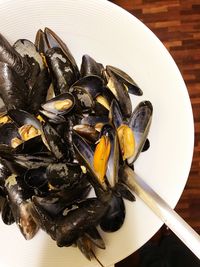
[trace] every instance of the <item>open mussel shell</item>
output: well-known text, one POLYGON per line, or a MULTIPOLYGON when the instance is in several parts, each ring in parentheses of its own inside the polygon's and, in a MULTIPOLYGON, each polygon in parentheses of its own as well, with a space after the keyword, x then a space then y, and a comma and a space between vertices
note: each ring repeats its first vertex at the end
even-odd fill
POLYGON ((100 77, 102 76, 103 66, 101 63, 96 62, 93 58, 88 55, 83 55, 82 57, 82 61, 80 69, 81 78, 82 77, 93 75, 96 75, 100 77))
POLYGON ((48 112, 58 115, 63 115, 71 111, 75 104, 75 100, 73 95, 70 93, 64 93, 59 95, 49 100, 45 103, 41 105, 42 108, 48 112))
POLYGON ((2 99, 7 109, 8 110, 14 108, 22 109, 26 109, 27 107, 28 89, 25 84, 23 79, 16 73, 14 69, 11 68, 8 64, 1 62, 0 63, 0 96, 2 99))
POLYGON ((73 143, 77 157, 80 163, 81 164, 87 168, 91 174, 89 177, 91 183, 98 192, 98 188, 102 188, 100 189, 105 190, 107 189, 107 186, 104 180, 102 181, 100 181, 96 172, 94 168, 94 152, 91 147, 81 136, 76 133, 74 133, 73 136, 73 143))
POLYGON ((127 160, 129 165, 130 164, 134 163, 137 158, 142 150, 147 138, 148 132, 149 134, 149 129, 151 124, 153 112, 153 108, 151 102, 149 101, 143 101, 138 104, 138 105, 133 112, 129 122, 129 126, 132 130, 134 134, 135 142, 135 146, 134 155, 130 158, 127 160))
POLYGON ((40 109, 39 112, 45 120, 46 122, 46 120, 50 123, 59 124, 65 122, 66 120, 64 116, 55 114, 55 113, 50 112, 46 110, 40 109))
POLYGON ((20 55, 10 44, 2 34, 0 34, 0 61, 8 64, 19 76, 25 78, 23 79, 27 79, 29 76, 30 67, 27 61, 23 58, 20 55))
POLYGON ((103 136, 107 136, 109 140, 110 144, 110 153, 107 164, 106 177, 110 187, 115 187, 115 186, 118 181, 118 177, 119 159, 119 146, 117 134, 115 130, 111 125, 107 124, 103 126, 100 133, 100 138, 103 136))
POLYGON ((118 103, 117 100, 113 99, 112 103, 111 104, 110 110, 109 117, 116 129, 118 129, 123 123, 123 117, 118 103))
POLYGON ((140 96, 144 93, 142 91, 133 79, 126 73, 120 69, 116 67, 108 65, 106 67, 107 72, 109 70, 111 72, 123 83, 127 86, 127 89, 129 93, 140 96))
POLYGON ((132 106, 130 97, 126 88, 123 82, 116 77, 109 69, 106 69, 105 74, 107 82, 106 86, 109 88, 116 98, 119 104, 122 113, 125 118, 129 118, 131 116, 132 112, 132 106))
POLYGON ((35 41, 35 43, 34 43, 37 49, 37 50, 39 53, 44 55, 49 48, 49 47, 47 43, 46 37, 44 33, 41 29, 39 29, 36 34, 35 41))
POLYGON ((113 194, 111 199, 108 205, 109 205, 109 208, 107 212, 102 218, 100 224, 101 229, 106 232, 114 232, 121 228, 122 224, 123 225, 125 217, 125 207, 123 199, 120 197, 116 196, 113 194))

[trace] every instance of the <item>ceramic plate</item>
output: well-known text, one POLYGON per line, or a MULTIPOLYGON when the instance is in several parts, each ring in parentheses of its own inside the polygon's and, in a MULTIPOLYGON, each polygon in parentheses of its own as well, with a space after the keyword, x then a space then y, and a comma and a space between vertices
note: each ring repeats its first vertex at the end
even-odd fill
MULTIPOLYGON (((27 38, 34 41, 36 31, 46 26, 52 28, 67 44, 80 66, 82 54, 88 54, 99 62, 116 66, 130 74, 142 89, 144 93, 142 97, 132 96, 133 108, 141 100, 150 100, 154 108, 154 114, 149 136, 151 145, 148 151, 141 154, 135 165, 136 172, 167 201, 171 207, 175 206, 180 197, 188 177, 193 151, 193 118, 187 90, 178 68, 169 54, 162 44, 150 30, 136 18, 117 6, 105 0, 59 0, 55 1, 51 0, 10 0, 0 2, 0 32, 12 42, 19 38, 27 38)), ((94 261, 90 262, 86 260, 76 248, 58 248, 54 242, 44 233, 40 231, 33 240, 25 241, 18 230, 16 225, 7 226, 0 222, 0 267, 64 267, 68 266, 79 267, 85 267, 100 266, 94 261)), ((151 238, 163 223, 138 198, 135 203, 126 202, 127 215, 124 225, 118 232, 110 234, 102 233, 107 247, 105 251, 98 250, 96 254, 105 267, 117 262, 135 251, 151 238)))

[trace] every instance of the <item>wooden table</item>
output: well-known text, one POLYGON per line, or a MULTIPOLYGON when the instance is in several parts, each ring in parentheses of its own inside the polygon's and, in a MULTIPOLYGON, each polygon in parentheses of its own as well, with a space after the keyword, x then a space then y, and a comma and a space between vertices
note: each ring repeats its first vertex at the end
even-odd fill
MULTIPOLYGON (((162 0, 158 1, 154 0, 113 0, 112 2, 122 7, 141 20, 153 31, 164 44, 173 57, 181 72, 187 86, 191 101, 193 110, 195 127, 195 143, 193 159, 190 173, 188 181, 184 191, 177 205, 176 210, 199 234, 200 232, 200 0, 162 0)), ((116 265, 116 267, 133 267, 139 266, 139 257, 137 252, 116 265)), ((157 236, 161 234, 157 232, 157 236)))

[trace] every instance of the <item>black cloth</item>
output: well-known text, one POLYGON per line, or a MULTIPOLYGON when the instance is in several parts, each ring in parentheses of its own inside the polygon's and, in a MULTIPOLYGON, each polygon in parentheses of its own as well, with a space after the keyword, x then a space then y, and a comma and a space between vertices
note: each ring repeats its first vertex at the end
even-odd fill
POLYGON ((159 244, 157 244, 149 242, 140 249, 141 262, 139 267, 200 267, 200 260, 181 242, 175 235, 171 234, 172 235, 165 236, 162 238, 159 244))

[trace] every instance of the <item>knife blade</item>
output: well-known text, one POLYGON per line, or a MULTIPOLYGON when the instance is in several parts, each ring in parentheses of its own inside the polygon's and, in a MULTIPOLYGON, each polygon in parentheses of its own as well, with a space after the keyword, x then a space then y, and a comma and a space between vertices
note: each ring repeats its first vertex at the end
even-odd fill
POLYGON ((152 188, 140 177, 128 166, 125 166, 123 172, 122 179, 125 184, 138 195, 151 210, 169 227, 196 256, 200 259, 200 237, 197 232, 194 231, 191 226, 184 221, 182 217, 177 214, 152 188))

